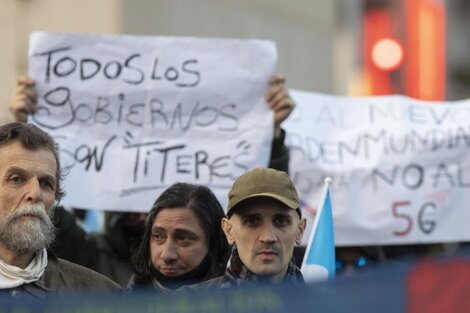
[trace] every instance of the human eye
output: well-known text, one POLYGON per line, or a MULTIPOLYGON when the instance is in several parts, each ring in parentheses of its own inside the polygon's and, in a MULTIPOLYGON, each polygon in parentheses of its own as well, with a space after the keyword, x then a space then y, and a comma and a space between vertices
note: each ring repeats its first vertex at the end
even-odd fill
POLYGON ((281 215, 274 217, 274 224, 279 227, 283 227, 287 226, 291 224, 291 218, 290 220, 289 216, 281 215))
POLYGON ((55 190, 55 184, 49 179, 42 179, 40 182, 41 186, 46 189, 51 190, 55 190))
POLYGON ((165 241, 166 237, 162 232, 154 232, 156 233, 152 233, 151 238, 152 240, 157 242, 158 243, 163 243, 165 241))
POLYGON ((8 177, 8 180, 16 184, 22 183, 24 180, 24 179, 21 175, 17 174, 13 174, 8 177))
POLYGON ((176 240, 182 245, 185 246, 190 245, 195 241, 195 237, 189 234, 179 234, 176 236, 176 240))
POLYGON ((258 216, 248 216, 244 218, 243 221, 244 224, 250 227, 254 227, 258 225, 260 222, 260 220, 258 216))

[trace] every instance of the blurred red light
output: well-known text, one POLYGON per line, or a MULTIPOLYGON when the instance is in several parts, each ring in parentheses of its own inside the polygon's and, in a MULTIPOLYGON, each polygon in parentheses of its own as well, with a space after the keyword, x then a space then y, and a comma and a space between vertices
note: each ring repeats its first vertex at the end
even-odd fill
POLYGON ((374 65, 380 69, 386 71, 392 71, 397 69, 403 63, 404 55, 404 50, 402 45, 396 40, 392 38, 384 38, 379 40, 373 45, 371 53, 371 57, 374 65))

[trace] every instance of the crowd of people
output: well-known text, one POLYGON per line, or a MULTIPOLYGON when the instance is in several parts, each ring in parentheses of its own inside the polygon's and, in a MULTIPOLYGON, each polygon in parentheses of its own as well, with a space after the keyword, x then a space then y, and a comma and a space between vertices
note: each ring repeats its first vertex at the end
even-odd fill
MULTIPOLYGON (((307 221, 302 217, 301 204, 295 187, 288 175, 289 151, 284 142, 285 134, 280 125, 289 116, 295 105, 289 94, 283 76, 275 75, 269 80, 265 99, 274 114, 274 132, 269 168, 255 168, 243 174, 234 182, 228 194, 228 207, 223 208, 209 187, 185 183, 176 183, 161 193, 147 213, 127 212, 106 212, 104 232, 88 234, 79 226, 75 212, 59 205, 64 192, 61 188, 63 177, 56 143, 50 135, 33 125, 26 123, 28 116, 36 111, 37 98, 33 80, 28 77, 20 78, 10 98, 9 109, 17 122, 0 126, 0 272, 0 289, 15 298, 26 296, 43 298, 50 294, 59 294, 89 290, 107 292, 135 292, 141 289, 150 289, 159 294, 167 294, 183 290, 193 291, 209 288, 229 288, 255 284, 259 282, 304 284, 299 267, 305 249, 300 246, 307 221)), ((404 257, 421 256, 443 252, 443 246, 436 245, 416 246, 360 247, 340 247, 336 249, 337 261, 337 273, 346 275, 365 267, 404 257)))
POLYGON ((288 175, 289 152, 284 143, 285 135, 279 124, 291 113, 294 106, 282 76, 274 75, 269 81, 265 101, 274 113, 274 133, 269 168, 259 168, 246 172, 235 181, 228 195, 227 215, 212 191, 208 187, 184 183, 176 183, 165 190, 155 201, 148 213, 122 212, 106 212, 104 233, 87 233, 78 225, 74 212, 59 206, 64 193, 61 188, 63 176, 56 142, 50 135, 33 125, 26 123, 27 117, 36 111, 36 96, 33 79, 26 77, 20 78, 10 99, 9 108, 17 122, 0 126, 0 197, 3 203, 0 212, 0 288, 15 298, 26 296, 42 298, 48 295, 90 290, 109 292, 117 291, 134 292, 142 288, 152 288, 157 293, 167 294, 180 289, 224 288, 247 285, 258 281, 303 283, 302 276, 294 260, 294 247, 300 243, 307 221, 302 217, 300 201, 293 183, 288 175))

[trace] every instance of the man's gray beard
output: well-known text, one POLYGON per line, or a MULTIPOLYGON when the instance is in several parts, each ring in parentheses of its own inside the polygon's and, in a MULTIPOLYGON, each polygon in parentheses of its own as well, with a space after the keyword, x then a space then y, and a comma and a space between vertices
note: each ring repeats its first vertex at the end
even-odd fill
MULTIPOLYGON (((34 203, 18 208, 7 215, 0 218, 0 242, 11 250, 21 254, 35 253, 49 246, 55 240, 55 228, 49 215, 45 211, 45 207, 43 203, 34 203)), ((49 214, 53 215, 53 209, 49 214)))

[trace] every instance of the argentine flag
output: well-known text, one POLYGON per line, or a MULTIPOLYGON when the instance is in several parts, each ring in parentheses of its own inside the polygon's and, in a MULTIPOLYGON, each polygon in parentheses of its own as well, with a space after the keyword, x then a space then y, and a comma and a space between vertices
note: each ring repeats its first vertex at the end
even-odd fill
POLYGON ((335 252, 334 233, 331 202, 329 188, 332 179, 328 177, 325 180, 323 194, 322 198, 323 202, 317 211, 309 240, 301 268, 301 271, 306 282, 323 281, 333 278, 335 275, 335 252))

